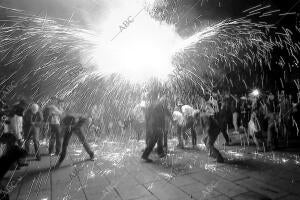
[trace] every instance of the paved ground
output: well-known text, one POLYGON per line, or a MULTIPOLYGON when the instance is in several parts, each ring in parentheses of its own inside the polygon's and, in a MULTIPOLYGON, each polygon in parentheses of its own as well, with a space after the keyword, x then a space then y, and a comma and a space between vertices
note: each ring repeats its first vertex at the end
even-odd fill
MULTIPOLYGON (((231 147, 217 146, 226 158, 226 163, 218 164, 208 157, 201 144, 197 150, 189 148, 182 150, 174 148, 176 140, 171 140, 168 157, 160 160, 154 152, 151 156, 155 161, 151 165, 140 160, 141 151, 144 146, 142 142, 137 142, 123 138, 110 140, 100 138, 90 142, 96 153, 96 158, 94 162, 84 160, 89 157, 76 140, 69 148, 69 155, 60 168, 55 170, 52 168, 58 157, 43 156, 39 163, 30 158, 30 166, 14 173, 12 172, 6 176, 6 182, 10 181, 11 190, 10 194, 11 200, 54 200, 59 199, 86 200, 173 200, 206 199, 234 200, 271 199, 285 200, 300 199, 300 163, 299 154, 274 152, 255 154, 255 148, 241 145, 231 147)), ((42 149, 46 154, 46 145, 42 149)))

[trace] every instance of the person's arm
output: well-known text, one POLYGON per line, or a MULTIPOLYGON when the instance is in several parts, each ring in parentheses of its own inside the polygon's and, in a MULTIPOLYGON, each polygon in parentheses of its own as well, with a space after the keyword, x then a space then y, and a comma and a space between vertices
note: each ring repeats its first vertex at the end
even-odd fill
POLYGON ((55 106, 52 107, 52 112, 51 110, 52 114, 57 115, 62 115, 63 113, 63 111, 55 106))

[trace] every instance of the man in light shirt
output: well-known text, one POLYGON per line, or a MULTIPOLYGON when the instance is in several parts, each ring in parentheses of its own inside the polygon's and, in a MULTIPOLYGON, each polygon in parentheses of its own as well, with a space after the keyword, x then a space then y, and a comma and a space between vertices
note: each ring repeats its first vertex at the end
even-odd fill
POLYGON ((192 138, 192 142, 193 148, 195 148, 197 144, 197 137, 196 132, 194 128, 194 116, 195 109, 192 107, 188 105, 183 105, 183 104, 179 102, 178 105, 180 107, 182 115, 182 118, 179 113, 176 113, 179 111, 174 111, 173 116, 174 121, 178 122, 177 123, 177 129, 178 143, 178 147, 183 148, 184 148, 182 137, 182 135, 185 140, 187 140, 187 138, 186 131, 190 129, 191 129, 192 138), (176 117, 176 121, 175 119, 176 117))
POLYGON ((53 152, 54 144, 56 145, 56 150, 55 155, 59 155, 59 154, 61 150, 61 142, 62 138, 61 133, 61 129, 60 124, 61 116, 63 113, 63 111, 61 107, 63 102, 62 100, 58 99, 56 99, 54 103, 54 104, 47 106, 47 109, 49 109, 49 116, 47 120, 49 122, 50 128, 50 132, 49 151, 50 156, 53 152))
POLYGON ((36 159, 39 161, 41 159, 39 149, 40 144, 39 143, 39 137, 41 124, 43 120, 43 118, 42 114, 39 109, 39 106, 35 103, 30 106, 30 108, 25 112, 24 119, 24 130, 25 144, 25 148, 28 153, 29 153, 30 139, 32 138, 34 144, 35 152, 36 159))

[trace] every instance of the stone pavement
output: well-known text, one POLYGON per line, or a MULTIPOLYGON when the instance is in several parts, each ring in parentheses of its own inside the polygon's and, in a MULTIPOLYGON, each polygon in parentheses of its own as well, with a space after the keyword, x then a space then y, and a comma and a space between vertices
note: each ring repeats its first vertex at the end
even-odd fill
MULTIPOLYGON (((65 200, 69 199, 76 200, 182 200, 218 199, 223 200, 231 199, 236 200, 265 200, 269 199, 282 200, 293 200, 300 199, 300 162, 298 155, 290 153, 256 153, 253 147, 234 146, 229 148, 219 145, 218 147, 226 158, 226 162, 222 164, 216 163, 213 159, 209 159, 201 144, 197 150, 190 148, 184 150, 176 149, 174 140, 170 140, 168 157, 160 160, 154 152, 151 156, 156 162, 149 164, 140 160, 141 151, 145 143, 122 138, 112 140, 98 139, 91 142, 92 146, 96 153, 96 161, 85 160, 88 156, 76 139, 73 141, 73 145, 69 147, 67 158, 59 169, 52 169, 58 157, 44 155, 40 162, 29 159, 30 165, 26 168, 7 175, 6 183, 10 180, 11 189, 10 194, 11 200, 54 200, 58 199, 65 200)), ((46 153, 45 145, 41 151, 46 153)))

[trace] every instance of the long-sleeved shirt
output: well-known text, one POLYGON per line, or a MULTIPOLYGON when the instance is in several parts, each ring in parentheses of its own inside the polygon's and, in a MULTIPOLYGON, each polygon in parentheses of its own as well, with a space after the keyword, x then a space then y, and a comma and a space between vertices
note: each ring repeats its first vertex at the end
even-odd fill
POLYGON ((40 124, 43 120, 43 116, 41 112, 39 111, 36 113, 34 113, 30 110, 32 109, 30 109, 26 111, 24 117, 24 126, 39 126, 40 124))
POLYGON ((194 108, 188 105, 183 105, 181 109, 182 113, 183 113, 184 117, 188 117, 193 116, 194 110, 194 108))
POLYGON ((10 118, 10 122, 8 126, 8 132, 9 132, 15 135, 17 139, 21 140, 22 139, 23 123, 23 117, 21 116, 15 115, 10 118))

